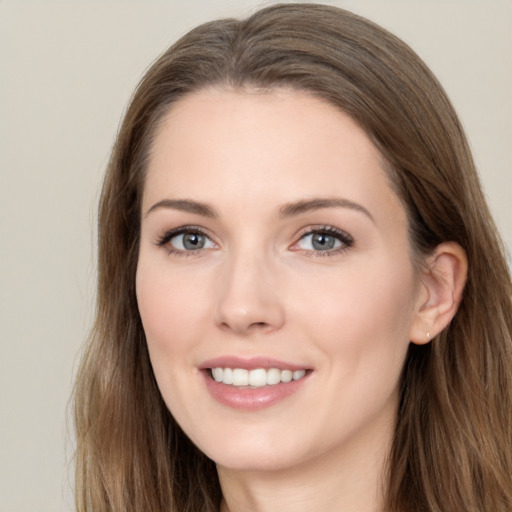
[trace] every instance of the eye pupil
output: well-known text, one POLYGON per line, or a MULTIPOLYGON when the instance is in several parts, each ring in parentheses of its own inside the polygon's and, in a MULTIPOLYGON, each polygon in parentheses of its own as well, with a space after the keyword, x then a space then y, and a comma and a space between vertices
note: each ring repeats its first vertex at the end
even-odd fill
POLYGON ((332 249, 335 244, 335 237, 331 236, 324 233, 315 233, 312 237, 312 245, 314 249, 321 250, 332 249))
POLYGON ((205 244, 205 237, 198 233, 187 233, 183 235, 183 246, 185 249, 194 250, 203 248, 205 244))

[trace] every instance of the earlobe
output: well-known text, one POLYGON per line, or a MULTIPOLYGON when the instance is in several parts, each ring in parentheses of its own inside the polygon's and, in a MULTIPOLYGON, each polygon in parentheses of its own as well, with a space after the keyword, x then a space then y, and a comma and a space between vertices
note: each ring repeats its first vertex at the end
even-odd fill
POLYGON ((416 309, 416 315, 410 333, 410 340, 416 344, 423 344, 427 343, 447 326, 455 315, 459 306, 466 281, 468 265, 466 253, 461 246, 454 242, 446 242, 439 245, 431 255, 427 258, 421 278, 421 289, 418 295, 418 303, 416 309))

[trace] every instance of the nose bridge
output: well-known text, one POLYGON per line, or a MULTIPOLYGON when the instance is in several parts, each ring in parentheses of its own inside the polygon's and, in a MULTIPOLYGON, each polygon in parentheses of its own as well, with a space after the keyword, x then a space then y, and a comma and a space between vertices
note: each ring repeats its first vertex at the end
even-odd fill
POLYGON ((284 321, 284 312, 277 287, 278 275, 275 263, 271 255, 260 247, 256 248, 249 245, 239 246, 230 251, 223 263, 223 267, 219 277, 216 311, 216 322, 222 328, 231 330, 239 334, 247 334, 256 330, 268 332, 279 328, 284 321))

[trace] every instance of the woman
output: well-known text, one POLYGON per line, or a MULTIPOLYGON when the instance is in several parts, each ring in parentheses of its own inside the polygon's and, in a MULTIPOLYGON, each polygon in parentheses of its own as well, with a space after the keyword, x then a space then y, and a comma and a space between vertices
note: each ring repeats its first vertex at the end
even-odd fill
POLYGON ((331 6, 288 4, 265 8, 244 21, 226 20, 205 24, 187 34, 156 61, 139 85, 121 127, 105 179, 99 214, 99 279, 97 320, 78 378, 76 395, 77 455, 77 502, 79 510, 224 511, 251 510, 486 511, 509 511, 512 507, 511 282, 501 244, 485 203, 463 131, 441 87, 423 63, 404 43, 370 22, 331 6))

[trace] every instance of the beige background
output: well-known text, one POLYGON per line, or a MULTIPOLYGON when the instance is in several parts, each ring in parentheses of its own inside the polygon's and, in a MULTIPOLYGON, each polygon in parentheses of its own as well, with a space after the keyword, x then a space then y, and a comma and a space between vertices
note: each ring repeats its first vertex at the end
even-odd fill
MULTIPOLYGON (((72 438, 66 410, 79 352, 91 321, 94 299, 95 265, 95 220, 99 186, 118 123, 131 92, 146 66, 170 43, 194 25, 216 17, 245 15, 262 2, 233 0, 124 0, 55 1, 0 0, 0 461, 0 512, 58 512, 71 510, 72 438)), ((367 16, 395 32, 412 45, 436 73, 451 96, 467 130, 492 208, 508 246, 512 248, 512 213, 509 203, 512 190, 511 156, 512 114, 512 2, 508 0, 473 0, 343 1, 330 2, 367 16)))

